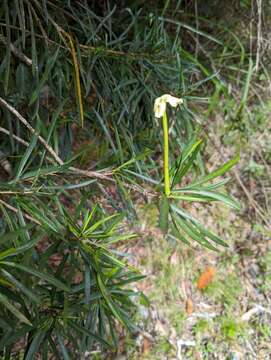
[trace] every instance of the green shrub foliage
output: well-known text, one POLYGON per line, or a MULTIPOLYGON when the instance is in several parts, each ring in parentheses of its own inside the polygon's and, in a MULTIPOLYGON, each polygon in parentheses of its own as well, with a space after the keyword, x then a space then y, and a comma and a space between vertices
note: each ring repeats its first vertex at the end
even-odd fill
POLYGON ((93 350, 117 346, 118 335, 117 324, 133 331, 138 331, 131 319, 139 292, 135 291, 133 283, 143 278, 138 270, 129 264, 129 256, 116 249, 118 244, 130 240, 135 236, 126 225, 136 219, 136 202, 139 197, 161 203, 160 225, 169 238, 189 244, 194 241, 215 250, 217 245, 226 245, 219 237, 207 229, 179 205, 181 201, 222 201, 232 207, 237 206, 234 200, 216 190, 228 180, 212 181, 236 164, 236 158, 209 174, 205 173, 201 152, 202 141, 198 139, 199 130, 193 125, 193 112, 187 106, 189 101, 202 101, 202 95, 198 91, 205 80, 199 80, 199 69, 206 71, 181 45, 183 30, 217 43, 216 39, 172 18, 166 17, 166 6, 159 9, 159 1, 152 12, 132 1, 129 8, 110 1, 92 1, 2 0, 0 7, 0 152, 0 214, 0 355, 5 359, 15 358, 19 353, 25 360, 34 359, 38 353, 43 358, 77 358, 93 350), (184 99, 183 105, 176 111, 168 113, 170 132, 170 197, 164 195, 162 165, 163 139, 160 119, 154 119, 153 108, 154 98, 168 92, 184 99))

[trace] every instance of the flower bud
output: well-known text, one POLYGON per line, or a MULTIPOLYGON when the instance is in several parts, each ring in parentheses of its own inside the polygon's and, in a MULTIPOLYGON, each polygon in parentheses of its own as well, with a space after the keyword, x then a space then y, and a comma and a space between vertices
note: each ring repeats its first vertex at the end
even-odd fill
POLYGON ((166 110, 166 103, 168 103, 173 107, 177 107, 178 105, 183 103, 183 99, 171 96, 170 94, 165 94, 160 97, 156 98, 154 104, 154 113, 156 118, 161 118, 165 112, 166 110))

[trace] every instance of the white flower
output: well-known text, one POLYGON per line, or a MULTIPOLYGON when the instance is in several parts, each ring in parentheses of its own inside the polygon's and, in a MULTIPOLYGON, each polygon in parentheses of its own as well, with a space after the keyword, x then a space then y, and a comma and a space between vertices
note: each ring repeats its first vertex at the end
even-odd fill
POLYGON ((154 113, 156 118, 161 118, 165 112, 166 110, 166 103, 168 103, 173 107, 177 107, 178 105, 183 103, 183 101, 181 98, 177 98, 172 96, 169 94, 165 94, 160 97, 155 99, 154 106, 154 113))

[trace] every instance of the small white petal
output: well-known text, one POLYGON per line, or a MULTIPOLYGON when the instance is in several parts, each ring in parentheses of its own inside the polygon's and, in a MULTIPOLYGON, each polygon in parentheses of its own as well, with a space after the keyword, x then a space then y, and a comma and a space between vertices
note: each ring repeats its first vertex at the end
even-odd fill
POLYGON ((155 99, 154 107, 154 111, 155 117, 160 118, 161 118, 166 110, 166 103, 162 98, 162 97, 155 99))
POLYGON ((181 98, 177 98, 170 95, 167 95, 167 102, 173 107, 177 107, 178 105, 183 103, 183 100, 181 98))
POLYGON ((172 107, 176 107, 180 104, 184 102, 183 101, 181 98, 177 98, 172 96, 169 94, 165 94, 160 97, 155 99, 154 106, 154 111, 155 117, 160 118, 161 118, 166 110, 166 103, 169 103, 172 107))

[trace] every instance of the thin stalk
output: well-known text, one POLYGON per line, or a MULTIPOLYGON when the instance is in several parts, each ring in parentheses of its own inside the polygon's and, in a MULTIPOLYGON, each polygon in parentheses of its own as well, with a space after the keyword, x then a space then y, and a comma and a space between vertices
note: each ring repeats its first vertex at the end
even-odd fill
POLYGON ((164 191, 166 196, 168 197, 170 194, 170 185, 169 166, 169 149, 168 130, 168 123, 166 111, 165 111, 163 115, 162 121, 163 125, 163 143, 164 147, 163 151, 164 163, 164 191))

